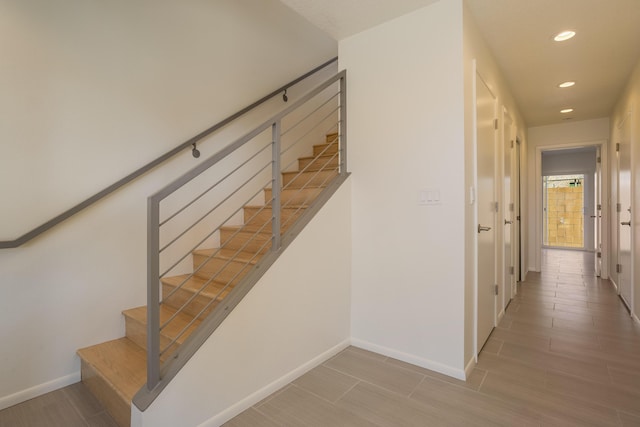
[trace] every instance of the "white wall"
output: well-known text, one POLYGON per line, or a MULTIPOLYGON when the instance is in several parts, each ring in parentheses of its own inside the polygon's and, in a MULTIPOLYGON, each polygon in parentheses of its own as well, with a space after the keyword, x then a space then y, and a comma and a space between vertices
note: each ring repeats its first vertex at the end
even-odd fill
POLYGON ((586 150, 582 149, 556 150, 544 151, 542 157, 542 172, 543 176, 549 175, 572 174, 583 172, 595 172, 596 168, 596 150, 594 148, 586 150))
MULTIPOLYGON (((476 130, 474 120, 476 106, 473 83, 474 75, 473 61, 476 61, 477 71, 481 76, 497 99, 496 117, 500 122, 499 126, 501 130, 505 109, 513 120, 513 126, 516 130, 516 135, 521 142, 522 154, 526 152, 527 141, 526 136, 526 125, 517 105, 511 94, 509 86, 505 80, 491 52, 479 31, 471 14, 465 6, 464 14, 464 178, 465 250, 464 254, 465 278, 465 340, 464 361, 468 365, 474 356, 475 310, 476 303, 474 296, 475 279, 477 222, 475 216, 476 206, 469 202, 469 189, 474 186, 475 170, 474 146, 476 130)), ((502 177, 504 173, 504 155, 502 133, 497 131, 496 164, 496 197, 502 213, 503 201, 502 177)), ((503 271, 501 254, 503 234, 499 226, 495 237, 498 244, 498 273, 503 271)), ((499 297, 496 304, 497 313, 504 311, 504 299, 499 297)), ((502 274, 497 277, 501 296, 505 292, 502 274)), ((527 216, 523 215, 522 224, 526 224, 527 216)), ((526 170, 522 170, 523 177, 526 170)), ((526 240, 526 235, 522 237, 526 240)))
POLYGON ((464 296, 464 270, 461 266, 465 241, 464 234, 464 154, 462 73, 462 3, 456 0, 439 2, 343 40, 339 44, 340 67, 348 70, 348 140, 353 189, 352 335, 354 344, 425 367, 459 377, 463 376, 464 296), (439 190, 442 204, 434 206, 418 206, 418 193, 423 189, 439 190))
MULTIPOLYGON (((632 117, 631 143, 632 159, 632 224, 634 256, 634 307, 636 315, 640 312, 640 198, 640 147, 640 60, 632 73, 625 90, 618 101, 612 114, 611 119, 610 158, 612 183, 614 183, 617 175, 615 151, 614 144, 618 142, 614 136, 617 124, 621 122, 627 112, 631 111, 632 117)), ((615 205, 617 198, 617 189, 613 184, 611 196, 612 206, 611 217, 615 219, 615 205)), ((610 265, 614 266, 617 261, 612 255, 610 265)), ((612 242, 611 249, 612 254, 616 249, 616 245, 612 242)), ((612 224, 611 233, 615 237, 615 228, 612 224)), ((611 268, 612 274, 615 269, 611 268)))
POLYGON ((132 427, 163 427, 204 425, 218 426, 280 388, 347 346, 350 335, 351 225, 351 178, 336 193, 242 301, 145 412, 141 413, 133 406, 132 427))
MULTIPOLYGON (((87 2, 72 0, 61 3, 42 0, 8 0, 0 3, 0 49, 3 65, 0 76, 0 240, 13 239, 160 155, 212 124, 337 54, 337 43, 275 0, 222 0, 210 2, 137 1, 87 2)), ((151 173, 32 242, 18 249, 0 250, 0 341, 0 409, 79 379, 78 348, 124 335, 121 310, 145 303, 146 197, 197 162, 187 152, 161 169, 151 173)), ((202 159, 219 149, 222 139, 201 145, 202 159)), ((265 109, 271 111, 283 104, 280 98, 265 109)))
MULTIPOLYGON (((531 219, 528 223, 529 243, 529 263, 531 271, 539 271, 540 267, 541 223, 541 204, 540 194, 541 182, 537 177, 540 172, 540 155, 542 149, 571 148, 601 144, 605 145, 609 137, 609 118, 598 119, 543 126, 533 127, 528 128, 528 149, 527 153, 528 173, 528 183, 526 196, 528 200, 528 214, 531 219)), ((602 175, 603 183, 603 201, 607 200, 606 195, 609 184, 609 180, 605 170, 602 175)), ((603 225, 608 223, 608 211, 603 207, 603 225)), ((607 236, 603 234, 602 239, 603 248, 608 247, 608 241, 607 236)), ((603 159, 610 157, 606 151, 603 155, 603 159)))

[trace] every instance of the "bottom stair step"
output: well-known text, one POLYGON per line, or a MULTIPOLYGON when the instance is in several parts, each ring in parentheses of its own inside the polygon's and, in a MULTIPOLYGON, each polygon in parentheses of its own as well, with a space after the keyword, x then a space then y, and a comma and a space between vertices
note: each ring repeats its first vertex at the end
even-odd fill
POLYGON ((133 397, 146 382, 146 354, 143 349, 127 338, 121 338, 78 350, 77 353, 81 359, 81 369, 82 381, 97 398, 102 402, 116 422, 122 427, 130 427, 131 404, 133 397))
MULTIPOLYGON (((160 348, 163 352, 168 345, 177 337, 176 343, 161 356, 161 360, 165 360, 199 325, 200 321, 184 313, 179 313, 175 316, 176 310, 161 303, 160 308, 160 323, 163 324, 175 315, 174 319, 166 325, 164 329, 160 332, 160 348), (186 329, 182 336, 178 336, 184 329, 186 329)), ((142 306, 126 310, 122 312, 125 317, 125 323, 126 337, 142 348, 146 350, 147 342, 147 306, 142 306)))

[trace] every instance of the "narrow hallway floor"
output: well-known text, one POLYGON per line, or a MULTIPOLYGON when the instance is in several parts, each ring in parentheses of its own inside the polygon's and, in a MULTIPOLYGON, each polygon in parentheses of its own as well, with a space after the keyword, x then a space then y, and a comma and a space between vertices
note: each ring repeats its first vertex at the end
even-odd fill
POLYGON ((640 426, 640 326, 631 319, 610 281, 597 278, 594 273, 593 254, 579 251, 547 249, 543 251, 542 273, 528 273, 527 280, 519 285, 518 293, 481 352, 478 364, 466 383, 352 346, 228 422, 226 427, 324 426, 640 426))

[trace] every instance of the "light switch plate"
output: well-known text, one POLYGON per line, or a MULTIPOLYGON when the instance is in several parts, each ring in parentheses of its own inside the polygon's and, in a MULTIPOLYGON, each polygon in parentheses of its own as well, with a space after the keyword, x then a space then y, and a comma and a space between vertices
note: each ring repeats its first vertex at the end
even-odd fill
POLYGON ((440 190, 436 189, 424 189, 419 191, 419 195, 418 204, 421 205, 426 206, 441 205, 442 203, 440 190))

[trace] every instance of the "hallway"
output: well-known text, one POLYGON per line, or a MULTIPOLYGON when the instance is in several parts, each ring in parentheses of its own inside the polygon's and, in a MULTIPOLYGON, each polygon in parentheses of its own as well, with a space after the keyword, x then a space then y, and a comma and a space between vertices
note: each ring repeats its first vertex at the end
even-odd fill
POLYGON ((610 282, 595 278, 591 253, 567 250, 543 250, 542 273, 529 273, 526 282, 519 284, 519 292, 482 351, 477 366, 466 383, 386 357, 351 347, 227 423, 227 427, 256 426, 427 426, 441 425, 464 426, 640 426, 640 326, 632 321, 610 282))

